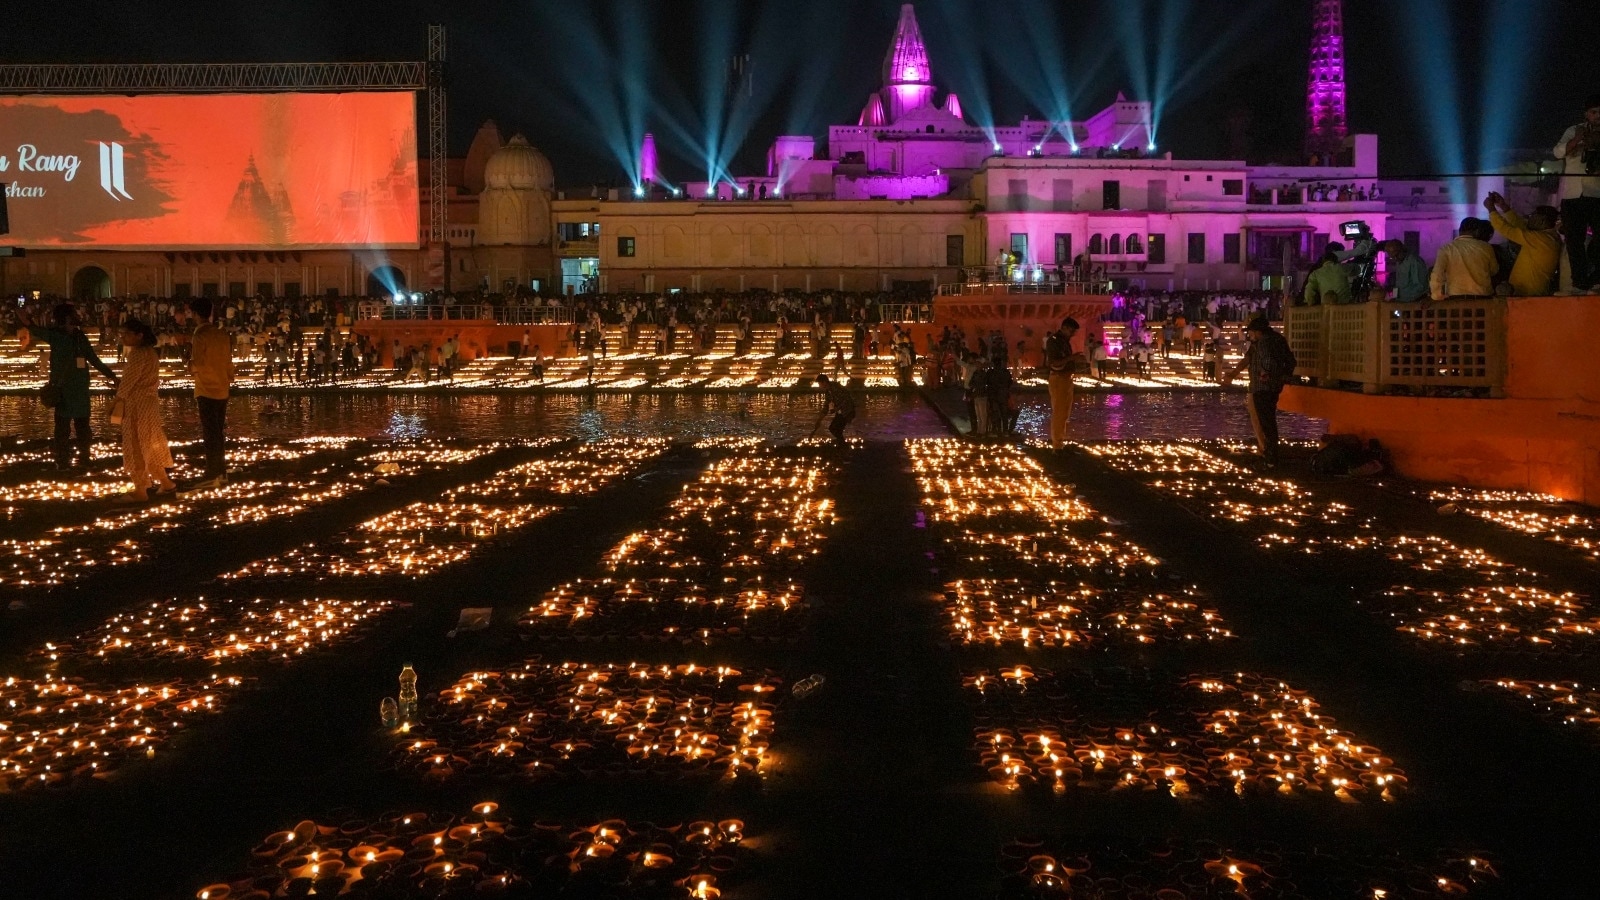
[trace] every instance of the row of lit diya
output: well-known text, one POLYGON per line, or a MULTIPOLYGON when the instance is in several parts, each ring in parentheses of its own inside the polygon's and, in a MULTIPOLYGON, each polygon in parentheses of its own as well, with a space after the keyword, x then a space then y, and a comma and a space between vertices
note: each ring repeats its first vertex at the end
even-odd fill
POLYGON ((605 776, 652 772, 690 776, 734 777, 757 773, 767 759, 775 696, 782 682, 768 672, 744 672, 727 666, 546 664, 533 659, 512 670, 471 672, 421 707, 418 720, 404 722, 394 732, 394 764, 399 770, 428 777, 487 776, 540 778, 567 775, 605 776))
POLYGON ((785 573, 817 553, 836 517, 831 499, 823 495, 834 468, 812 457, 737 456, 714 463, 682 489, 669 508, 662 526, 628 535, 601 559, 608 577, 575 580, 550 590, 520 618, 519 625, 543 638, 606 639, 624 638, 690 643, 722 639, 791 640, 801 627, 806 610, 801 585, 785 573))
POLYGON ((1373 518, 1355 515, 1349 506, 1325 499, 1289 480, 1260 476, 1194 443, 1133 441, 1084 445, 1084 449, 1118 471, 1133 474, 1151 486, 1181 501, 1200 499, 1199 510, 1219 520, 1255 524, 1258 542, 1264 547, 1318 553, 1337 550, 1366 553, 1390 560, 1399 567, 1424 572, 1453 573, 1492 578, 1532 578, 1534 574, 1511 565, 1478 548, 1464 547, 1441 537, 1384 532, 1373 518))
POLYGON ((1032 647, 1083 647, 1122 641, 1147 644, 1162 640, 1209 641, 1234 637, 1215 609, 1207 607, 1195 591, 1180 591, 1174 595, 1132 587, 1100 588, 1086 585, 1015 579, 966 579, 946 584, 944 598, 951 638, 965 644, 1032 647))
MULTIPOLYGON (((1386 560, 1427 582, 1393 587, 1368 605, 1404 633, 1425 642, 1459 649, 1517 649, 1531 651, 1584 652, 1600 632, 1600 617, 1590 612, 1586 598, 1571 592, 1558 592, 1528 585, 1541 576, 1505 561, 1480 548, 1464 546, 1441 536, 1387 533, 1367 522, 1352 530, 1345 527, 1348 509, 1340 506, 1340 512, 1322 520, 1322 533, 1271 530, 1270 522, 1259 537, 1263 546, 1309 552, 1332 550, 1363 553, 1386 560), (1463 577, 1481 582, 1461 587, 1463 577)), ((1249 494, 1252 481, 1278 485, 1280 481, 1261 478, 1196 446, 1182 444, 1130 443, 1092 446, 1088 448, 1118 469, 1140 472, 1146 465, 1164 472, 1223 472, 1249 494)), ((1223 490, 1206 495, 1212 514, 1226 518, 1223 508, 1240 501, 1223 490)), ((1454 501, 1467 496, 1480 498, 1498 496, 1493 492, 1437 493, 1433 498, 1454 501)), ((1151 485, 1181 498, 1187 495, 1173 487, 1175 481, 1151 481, 1151 485)))
POLYGON ((81 679, 47 675, 38 679, 11 677, 0 683, 0 792, 62 785, 77 778, 105 777, 130 760, 154 756, 156 747, 195 719, 217 712, 228 696, 248 682, 237 676, 215 675, 205 679, 160 679, 128 685, 104 685, 81 679))
POLYGON ((394 811, 371 819, 350 818, 325 824, 307 820, 288 830, 272 833, 252 851, 244 870, 195 891, 196 900, 268 900, 275 897, 328 896, 372 896, 401 900, 470 896, 532 897, 601 896, 622 900, 654 898, 717 900, 728 883, 737 883, 748 849, 743 820, 654 823, 613 819, 587 825, 551 820, 515 821, 494 802, 481 802, 463 816, 394 811))
POLYGON ((1111 677, 1083 672, 1053 672, 1021 665, 1001 670, 981 669, 964 676, 964 686, 976 714, 975 746, 981 766, 1004 788, 1062 792, 1081 790, 1161 792, 1178 798, 1198 792, 1208 795, 1328 795, 1345 802, 1367 797, 1390 801, 1406 792, 1407 776, 1377 749, 1344 730, 1305 691, 1250 673, 1191 677, 1174 683, 1148 674, 1111 677))
POLYGON ((1119 641, 1146 644, 1162 640, 1213 640, 1233 636, 1218 614, 1194 589, 1156 590, 1153 584, 1165 574, 1157 558, 1103 525, 1093 508, 1049 477, 1037 461, 1014 447, 945 440, 908 441, 914 469, 951 569, 967 577, 948 583, 943 596, 951 639, 966 644, 1031 647, 1081 647, 1119 641))
POLYGON ((1219 521, 1248 527, 1256 531, 1316 529, 1321 533, 1363 533, 1371 525, 1345 504, 1324 499, 1288 479, 1265 477, 1193 443, 1131 441, 1083 445, 1084 449, 1114 469, 1137 476, 1149 486, 1176 499, 1219 521))
POLYGON ((560 509, 548 504, 492 502, 511 491, 569 495, 594 492, 635 471, 666 450, 668 443, 654 439, 624 440, 618 438, 561 451, 553 461, 539 460, 519 465, 479 482, 463 486, 450 493, 451 497, 480 496, 492 501, 480 503, 457 499, 418 502, 365 521, 349 531, 250 564, 222 578, 283 577, 344 578, 396 576, 422 577, 472 557, 484 542, 521 529, 560 509))
POLYGON ((1474 516, 1507 530, 1537 537, 1581 551, 1590 561, 1600 559, 1600 517, 1581 512, 1580 508, 1553 495, 1507 490, 1467 488, 1445 488, 1441 489, 1419 489, 1419 493, 1445 513, 1459 512, 1474 516))
MULTIPOLYGON (((331 464, 303 480, 253 479, 239 474, 230 484, 206 488, 160 502, 103 515, 88 523, 56 527, 48 537, 30 540, 10 540, 0 543, 0 584, 18 587, 57 586, 104 567, 124 565, 148 559, 152 548, 147 537, 202 523, 215 527, 232 527, 296 515, 311 508, 351 496, 386 479, 460 464, 487 453, 489 448, 450 448, 428 445, 379 450, 356 459, 348 468, 331 464), (136 530, 138 537, 121 537, 136 530)), ((252 457, 238 460, 246 472, 266 460, 279 461, 299 459, 327 448, 323 443, 297 443, 286 447, 251 443, 232 455, 252 457)))
POLYGON ((1334 855, 1322 850, 1293 850, 1274 843, 1224 845, 1209 841, 1147 841, 1136 844, 1054 841, 1029 836, 1004 845, 996 862, 1002 875, 1001 900, 1031 900, 1035 898, 1148 898, 1152 900, 1208 900, 1212 898, 1254 898, 1260 900, 1411 900, 1467 897, 1490 898, 1512 896, 1493 863, 1481 854, 1463 850, 1447 850, 1425 855, 1339 853, 1334 855))
POLYGON ((1600 633, 1600 617, 1593 614, 1584 598, 1570 592, 1558 594, 1540 588, 1493 584, 1440 590, 1403 586, 1391 588, 1376 605, 1378 611, 1396 621, 1396 629, 1417 639, 1458 649, 1586 653, 1600 633))
MULTIPOLYGON (((0 485, 0 505, 66 503, 105 499, 127 491, 126 477, 118 469, 67 478, 39 479, 12 485, 0 485)), ((238 438, 227 452, 228 467, 233 471, 247 470, 268 462, 296 461, 319 449, 314 447, 274 444, 238 438)), ((173 478, 180 481, 199 477, 201 473, 191 462, 180 458, 170 472, 173 478)), ((115 458, 121 456, 121 445, 96 445, 93 459, 115 458)), ((43 461, 48 458, 48 452, 41 451, 33 454, 16 454, 17 461, 43 461)))
POLYGON ((726 577, 708 587, 685 578, 614 579, 576 580, 554 588, 519 618, 519 627, 539 637, 582 640, 627 639, 681 643, 702 643, 717 640, 779 641, 795 639, 808 611, 799 583, 788 581, 770 583, 759 576, 742 580, 726 577))
POLYGON ((1578 729, 1588 740, 1600 739, 1600 690, 1577 682, 1497 679, 1484 681, 1483 685, 1514 693, 1535 707, 1536 712, 1547 720, 1565 727, 1578 729))
POLYGON ((153 601, 113 615, 97 627, 69 641, 47 643, 30 657, 48 663, 154 663, 203 661, 215 664, 254 660, 290 661, 348 640, 404 604, 385 599, 293 598, 289 599, 199 598, 153 601))

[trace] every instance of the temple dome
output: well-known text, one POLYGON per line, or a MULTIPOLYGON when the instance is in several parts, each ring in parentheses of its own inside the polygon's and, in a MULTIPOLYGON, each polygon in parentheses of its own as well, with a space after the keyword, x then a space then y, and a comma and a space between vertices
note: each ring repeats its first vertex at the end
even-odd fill
POLYGON ((524 136, 519 134, 491 155, 484 169, 484 182, 487 189, 536 190, 553 193, 555 180, 552 166, 547 157, 540 151, 531 145, 524 136))

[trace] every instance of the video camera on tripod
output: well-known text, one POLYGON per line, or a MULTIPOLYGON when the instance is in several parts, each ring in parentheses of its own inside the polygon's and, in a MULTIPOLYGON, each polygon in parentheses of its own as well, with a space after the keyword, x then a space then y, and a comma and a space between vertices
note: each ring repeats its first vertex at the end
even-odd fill
POLYGON ((1364 302, 1373 287, 1377 286, 1376 269, 1379 246, 1369 226, 1363 220, 1341 223, 1340 230, 1348 249, 1339 255, 1341 263, 1348 267, 1350 277, 1351 295, 1358 302, 1364 302))

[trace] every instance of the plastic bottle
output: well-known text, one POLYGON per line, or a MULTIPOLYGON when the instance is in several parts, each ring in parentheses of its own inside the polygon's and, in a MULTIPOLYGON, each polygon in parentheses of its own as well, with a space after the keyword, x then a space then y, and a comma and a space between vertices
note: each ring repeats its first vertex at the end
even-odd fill
POLYGON ((416 684, 417 676, 411 664, 407 662, 404 666, 399 677, 400 687, 398 702, 400 719, 404 721, 414 721, 417 717, 417 701, 416 684))
POLYGON ((380 715, 383 726, 387 728, 394 728, 398 726, 398 707, 394 698, 384 698, 381 703, 380 708, 380 715))
POLYGON ((796 683, 792 689, 792 694, 796 700, 803 699, 812 693, 824 683, 825 677, 820 674, 814 674, 796 683))

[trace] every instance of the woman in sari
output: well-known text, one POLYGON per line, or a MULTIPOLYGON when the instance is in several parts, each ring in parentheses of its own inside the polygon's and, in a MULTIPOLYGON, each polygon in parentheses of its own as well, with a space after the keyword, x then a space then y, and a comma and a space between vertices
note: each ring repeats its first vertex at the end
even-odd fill
POLYGON ((129 319, 122 324, 121 339, 126 349, 125 363, 116 396, 122 407, 122 429, 124 465, 132 485, 131 491, 119 500, 125 503, 140 503, 151 499, 150 488, 155 487, 157 497, 175 493, 176 487, 167 470, 174 465, 161 420, 158 395, 159 375, 155 336, 149 326, 137 319, 129 319))

